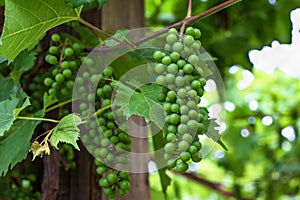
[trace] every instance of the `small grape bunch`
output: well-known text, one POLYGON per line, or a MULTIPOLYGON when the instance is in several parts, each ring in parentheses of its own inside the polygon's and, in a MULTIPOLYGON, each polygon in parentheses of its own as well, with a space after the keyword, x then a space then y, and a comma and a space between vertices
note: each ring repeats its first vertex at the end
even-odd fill
POLYGON ((206 81, 202 74, 201 66, 206 63, 200 59, 200 52, 201 42, 198 40, 201 35, 200 29, 189 27, 185 29, 185 34, 182 36, 173 28, 169 30, 166 38, 165 51, 158 50, 153 53, 153 57, 156 62, 154 69, 156 76, 156 83, 164 86, 162 91, 159 95, 158 100, 162 103, 165 114, 165 124, 163 131, 166 142, 164 149, 164 157, 169 168, 176 167, 176 171, 183 172, 188 169, 188 161, 199 162, 202 158, 200 151, 202 146, 198 136, 204 133, 206 129, 205 122, 208 118, 208 111, 199 107, 199 104, 204 93, 204 88, 206 81))
POLYGON ((116 198, 117 194, 117 193, 121 196, 127 194, 130 189, 130 176, 128 171, 124 170, 119 171, 111 169, 105 165, 100 161, 96 159, 95 162, 96 166, 97 166, 96 170, 97 174, 102 176, 99 180, 99 186, 103 188, 103 193, 111 199, 112 199, 116 198))
POLYGON ((48 53, 45 58, 45 61, 51 65, 50 72, 44 79, 44 85, 47 87, 49 95, 55 96, 59 99, 66 99, 70 95, 73 88, 75 76, 81 62, 81 54, 83 50, 83 46, 79 43, 73 42, 67 37, 62 41, 60 34, 53 34, 51 37, 51 45, 49 48, 48 53))

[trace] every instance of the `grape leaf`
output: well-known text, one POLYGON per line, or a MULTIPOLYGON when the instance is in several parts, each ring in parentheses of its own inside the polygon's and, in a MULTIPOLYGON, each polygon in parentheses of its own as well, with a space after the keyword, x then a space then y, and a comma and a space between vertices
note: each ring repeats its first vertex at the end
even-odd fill
POLYGON ((146 122, 148 123, 152 121, 160 127, 162 126, 161 115, 163 115, 163 112, 158 112, 163 110, 161 105, 157 102, 158 96, 162 90, 162 86, 153 84, 149 85, 143 85, 137 81, 132 80, 124 84, 119 81, 117 84, 118 87, 116 97, 114 103, 115 105, 120 106, 120 110, 124 115, 127 119, 134 114, 145 117, 146 122))
MULTIPOLYGON (((27 157, 28 151, 30 147, 30 141, 36 127, 40 122, 40 121, 18 120, 16 120, 9 130, 5 136, 0 138, 0 176, 5 175, 10 166, 11 169, 16 163, 17 163, 21 161, 27 157)), ((36 114, 36 116, 40 117, 44 114, 40 112, 36 114)))
POLYGON ((78 115, 74 114, 70 114, 61 119, 61 120, 57 126, 54 129, 53 133, 51 134, 50 141, 51 145, 57 149, 59 148, 57 146, 59 142, 63 142, 71 144, 78 150, 79 150, 79 148, 76 142, 79 138, 79 129, 77 126, 83 123, 84 123, 78 115))
POLYGON ((82 5, 85 6, 84 10, 86 10, 90 9, 94 7, 98 7, 99 8, 103 6, 107 1, 108 3, 108 0, 66 0, 66 3, 72 3, 73 5, 73 7, 77 7, 82 5))
POLYGON ((57 96, 48 95, 46 91, 44 94, 43 101, 44 105, 43 106, 44 112, 46 109, 46 108, 55 103, 58 101, 56 97, 57 96))
POLYGON ((216 119, 210 119, 206 121, 205 120, 204 124, 206 128, 205 135, 209 138, 216 142, 221 146, 227 151, 228 151, 228 149, 221 139, 221 135, 219 134, 219 130, 217 129, 219 126, 217 122, 216 123, 216 119))
POLYGON ((9 129, 12 125, 14 121, 20 112, 26 107, 30 105, 29 99, 27 97, 26 99, 21 106, 22 107, 18 107, 19 100, 16 96, 12 96, 11 99, 7 99, 3 101, 0 102, 0 137, 4 135, 5 131, 9 130, 9 129))
MULTIPOLYGON (((27 97, 26 93, 23 90, 18 83, 14 81, 14 80, 10 78, 7 78, 3 77, 0 73, 0 86, 1 84, 0 91, 0 101, 2 101, 8 99, 13 95, 14 95, 20 99, 21 100, 22 100, 27 97)), ((22 101, 21 103, 23 103, 22 101)))
POLYGON ((20 53, 10 65, 13 71, 10 74, 11 77, 18 82, 23 72, 30 70, 34 65, 36 58, 36 53, 29 51, 25 50, 20 53))
POLYGON ((7 0, 5 6, 5 17, 4 26, 1 38, 2 40, 2 44, 0 47, 0 54, 7 57, 5 58, 9 60, 14 60, 17 55, 24 49, 32 49, 39 41, 45 35, 46 31, 54 27, 67 22, 78 19, 80 11, 73 9, 71 4, 65 4, 64 1, 58 0, 33 0, 29 1, 23 0, 7 0))

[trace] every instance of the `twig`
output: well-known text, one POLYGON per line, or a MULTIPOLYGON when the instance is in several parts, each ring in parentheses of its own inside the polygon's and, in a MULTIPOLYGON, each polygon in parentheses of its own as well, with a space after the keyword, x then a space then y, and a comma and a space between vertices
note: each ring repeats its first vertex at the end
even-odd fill
POLYGON ((180 38, 182 38, 186 24, 186 19, 190 18, 192 15, 192 0, 189 0, 188 8, 187 15, 183 21, 183 25, 181 26, 180 33, 180 38))
MULTIPOLYGON (((217 183, 213 183, 213 182, 207 180, 190 173, 180 173, 174 170, 173 169, 172 173, 179 175, 192 180, 205 186, 211 189, 216 191, 224 196, 229 197, 236 197, 236 195, 234 193, 227 191, 223 188, 221 184, 217 183)), ((249 198, 240 198, 240 200, 253 200, 255 199, 249 198)))
POLYGON ((81 18, 78 18, 78 21, 89 28, 94 31, 96 31, 107 37, 112 39, 113 40, 114 40, 120 44, 121 45, 123 45, 132 50, 135 49, 133 48, 135 47, 130 44, 124 42, 116 38, 102 30, 97 27, 93 25, 81 18))

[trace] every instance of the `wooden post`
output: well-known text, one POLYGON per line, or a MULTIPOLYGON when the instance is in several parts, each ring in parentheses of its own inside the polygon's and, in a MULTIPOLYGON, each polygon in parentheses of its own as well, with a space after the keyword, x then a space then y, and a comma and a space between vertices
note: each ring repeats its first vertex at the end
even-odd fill
MULTIPOLYGON (((111 0, 103 6, 102 13, 101 21, 102 29, 109 32, 113 33, 119 29, 128 29, 144 27, 144 0, 111 0)), ((150 190, 148 178, 148 172, 144 173, 131 173, 131 188, 129 192, 126 196, 117 198, 119 200, 150 200, 150 190)), ((138 153, 144 153, 149 151, 148 142, 148 138, 134 138, 133 136, 131 148, 133 152, 138 153)), ((145 125, 144 119, 142 117, 134 116, 134 120, 137 126, 133 127, 130 127, 130 131, 134 131, 142 134, 143 135, 148 133, 142 133, 140 132, 146 130, 140 127, 145 125)), ((143 162, 141 163, 131 163, 135 165, 139 164, 144 165, 148 163, 143 162)), ((147 169, 147 166, 142 166, 142 167, 147 169)), ((102 198, 105 199, 105 197, 102 198)))

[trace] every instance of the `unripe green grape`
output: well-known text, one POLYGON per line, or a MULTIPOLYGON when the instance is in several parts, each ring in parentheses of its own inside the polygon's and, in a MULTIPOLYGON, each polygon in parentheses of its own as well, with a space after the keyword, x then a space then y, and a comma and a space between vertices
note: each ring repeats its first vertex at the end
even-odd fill
POLYGON ((177 76, 175 79, 175 84, 180 87, 185 85, 185 81, 184 77, 180 76, 177 76))
POLYGON ((178 114, 174 113, 170 115, 170 123, 174 125, 177 125, 180 121, 180 116, 178 114))
POLYGON ((64 71, 63 69, 63 74, 65 78, 70 78, 72 75, 72 71, 69 69, 65 69, 64 71))
POLYGON ((108 138, 103 138, 105 139, 101 140, 101 145, 102 147, 106 147, 110 145, 111 142, 110 141, 108 138))
POLYGON ((183 44, 180 42, 175 42, 172 46, 173 51, 178 52, 178 53, 182 51, 184 48, 183 44))
POLYGON ((98 88, 96 92, 98 96, 98 97, 103 98, 104 97, 104 93, 103 88, 98 88))
POLYGON ((195 100, 197 96, 197 92, 196 91, 192 89, 193 90, 189 90, 187 94, 188 96, 189 97, 191 98, 189 99, 195 100))
POLYGON ((180 159, 185 162, 187 162, 189 159, 190 161, 191 155, 189 152, 185 151, 186 152, 182 152, 180 155, 180 159))
POLYGON ((195 28, 194 31, 194 38, 197 39, 201 37, 201 33, 200 29, 195 28))
POLYGON ((51 55, 47 55, 46 57, 46 61, 50 64, 53 65, 57 64, 58 61, 56 56, 51 55))
POLYGON ((109 172, 111 173, 107 174, 106 179, 107 177, 107 181, 111 184, 115 183, 117 179, 118 178, 116 173, 114 172, 109 172))
POLYGON ((191 100, 187 102, 187 106, 191 109, 196 109, 196 105, 195 101, 191 100))
POLYGON ((97 84, 99 80, 99 76, 95 74, 93 74, 90 79, 92 83, 92 84, 96 85, 97 84))
POLYGON ((102 103, 102 106, 105 107, 111 105, 111 100, 109 99, 104 99, 102 103))
POLYGON ((44 83, 47 87, 48 85, 48 87, 52 85, 53 81, 50 77, 46 77, 48 78, 45 78, 44 83))
POLYGON ((179 112, 179 108, 181 107, 177 104, 172 104, 171 107, 171 111, 175 113, 179 112))
POLYGON ((191 74, 192 73, 194 68, 191 64, 188 63, 184 65, 183 69, 184 73, 189 74, 191 74))
POLYGON ((61 74, 57 74, 55 77, 55 79, 58 83, 62 83, 64 81, 65 77, 61 74))
POLYGON ((165 77, 166 82, 169 83, 174 83, 175 77, 175 75, 170 73, 168 73, 165 77))
POLYGON ((200 82, 202 87, 206 85, 206 81, 205 78, 200 78, 199 81, 200 82))
POLYGON ((204 92, 205 91, 201 88, 200 87, 197 91, 198 96, 201 96, 199 97, 203 96, 204 92))
POLYGON ((107 179, 105 178, 101 178, 99 181, 99 185, 102 187, 106 188, 110 187, 110 185, 107 179))
POLYGON ((62 69, 68 69, 70 65, 69 62, 70 61, 63 61, 61 64, 62 69))
POLYGON ((65 88, 62 88, 61 91, 62 96, 63 95, 67 95, 69 92, 70 91, 65 88))
POLYGON ((189 120, 189 119, 188 115, 186 115, 182 114, 180 117, 180 122, 183 124, 188 122, 189 120))
POLYGON ((176 74, 178 71, 178 66, 176 64, 172 63, 169 65, 168 64, 167 71, 170 73, 176 74))
POLYGON ((174 125, 168 125, 167 130, 169 133, 176 133, 177 131, 177 127, 174 125))
POLYGON ((112 122, 108 122, 106 126, 107 126, 108 129, 112 129, 115 128, 115 124, 112 122))
POLYGON ((66 57, 70 57, 74 54, 74 50, 72 48, 69 47, 65 48, 64 53, 64 54, 66 57))
POLYGON ((123 180, 118 183, 119 188, 125 190, 129 190, 130 188, 130 182, 127 180, 123 180))
POLYGON ((185 124, 180 124, 178 127, 178 133, 182 135, 188 132, 188 126, 185 124))
POLYGON ((67 82, 67 87, 68 89, 72 89, 74 85, 74 82, 71 80, 67 82))
POLYGON ((130 179, 129 172, 125 170, 122 170, 118 172, 118 176, 122 179, 125 180, 129 180, 130 179))
POLYGON ((170 44, 166 43, 164 47, 165 50, 167 51, 171 51, 172 50, 172 46, 170 44))
POLYGON ((194 77, 190 74, 188 74, 184 76, 185 80, 189 83, 191 83, 194 79, 194 77))
POLYGON ((72 46, 73 50, 77 53, 80 53, 82 50, 82 45, 81 45, 78 43, 73 43, 72 46))
POLYGON ((168 142, 174 142, 176 139, 176 135, 173 133, 168 133, 166 136, 167 143, 168 142))
POLYGON ((192 27, 187 27, 185 31, 186 34, 193 36, 195 35, 195 29, 192 27))
MULTIPOLYGON (((196 120, 192 119, 188 121, 187 124, 188 127, 190 131, 196 130, 194 131, 196 131, 198 127, 198 122, 196 120)), ((195 110, 191 110, 189 113, 189 114, 193 112, 191 111, 193 111, 195 110)), ((196 110, 195 112, 197 113, 196 110)))
POLYGON ((127 190, 119 189, 119 192, 120 196, 123 196, 127 194, 129 192, 127 190))
POLYGON ((114 161, 115 160, 115 156, 111 153, 109 153, 106 157, 107 161, 110 162, 114 161))
POLYGON ((197 141, 195 141, 191 144, 194 145, 197 149, 199 152, 200 150, 202 147, 202 146, 201 142, 197 141))
POLYGON ((163 63, 161 64, 168 65, 171 63, 171 59, 170 56, 165 56, 163 57, 161 62, 163 63))
POLYGON ((177 95, 179 98, 185 98, 187 93, 185 89, 184 88, 180 88, 179 90, 178 88, 177 95))
POLYGON ((179 68, 183 68, 186 63, 186 61, 182 59, 181 59, 177 61, 177 64, 179 68))
POLYGON ((59 42, 60 40, 60 36, 58 34, 54 34, 51 36, 51 40, 54 42, 59 42))
POLYGON ((87 100, 90 102, 94 102, 95 100, 95 94, 91 93, 89 95, 88 93, 87 100))
POLYGON ((50 46, 49 51, 49 53, 54 54, 58 54, 59 52, 59 48, 56 46, 50 46))
POLYGON ((202 123, 198 123, 198 132, 199 134, 203 134, 203 133, 205 129, 205 125, 202 123))
POLYGON ((194 51, 199 51, 201 46, 202 45, 198 43, 200 42, 194 42, 192 45, 192 49, 196 50, 194 51))
POLYGON ((188 142, 184 141, 180 141, 178 144, 178 149, 181 153, 182 152, 188 149, 189 145, 188 142))
MULTIPOLYGON (((101 157, 105 157, 108 153, 108 152, 107 148, 100 148, 99 154, 101 157)), ((101 143, 101 142, 100 141, 100 143, 101 143)))
POLYGON ((165 101, 166 95, 166 94, 162 92, 158 95, 157 99, 158 101, 163 102, 165 101))
POLYGON ((191 134, 187 133, 186 133, 182 135, 182 140, 183 140, 189 143, 190 144, 191 144, 193 140, 193 136, 191 134))
POLYGON ((188 58, 188 62, 189 62, 193 65, 195 66, 195 64, 196 66, 199 60, 198 56, 194 55, 190 55, 188 58))
POLYGON ((164 74, 162 73, 166 70, 166 66, 160 63, 157 63, 155 66, 154 71, 158 74, 164 74))
POLYGON ((112 87, 109 85, 104 85, 103 88, 104 95, 108 97, 111 95, 112 91, 112 87))
POLYGON ((184 47, 184 51, 185 57, 186 57, 194 53, 194 50, 190 47, 186 47, 188 46, 184 47))
POLYGON ((202 154, 199 152, 195 152, 197 153, 192 154, 192 161, 195 162, 200 162, 202 159, 202 154))
POLYGON ((167 167, 170 169, 174 168, 176 165, 176 160, 172 159, 169 159, 167 162, 167 167))
POLYGON ((197 152, 198 150, 196 146, 192 145, 191 145, 188 150, 191 154, 193 154, 197 152))
POLYGON ((103 75, 108 78, 109 77, 111 77, 113 73, 113 68, 110 66, 109 66, 105 68, 103 72, 103 75))
POLYGON ((159 61, 161 60, 163 56, 162 52, 157 50, 157 51, 154 52, 153 55, 154 60, 159 61))
POLYGON ((176 170, 179 172, 183 172, 187 171, 188 167, 188 164, 184 162, 181 162, 176 165, 176 170))
POLYGON ((168 34, 177 34, 178 33, 176 29, 174 28, 172 28, 168 30, 168 34))
POLYGON ((179 61, 180 57, 180 54, 177 52, 172 52, 170 55, 170 57, 173 63, 174 61, 174 63, 178 61, 179 61))
POLYGON ((118 137, 114 135, 115 136, 111 136, 110 140, 113 144, 117 144, 119 142, 119 138, 118 137))
POLYGON ((186 35, 183 37, 183 41, 186 46, 191 46, 194 42, 194 38, 190 35, 186 35))
POLYGON ((194 80, 193 82, 192 80, 191 87, 196 90, 200 88, 201 86, 201 85, 200 81, 196 80, 194 80))
POLYGON ((71 61, 69 62, 70 68, 75 69, 77 68, 77 64, 76 61, 71 61))
POLYGON ((164 147, 165 152, 168 153, 173 153, 174 152, 176 148, 175 144, 171 143, 167 143, 164 147))
POLYGON ((166 38, 167 43, 172 44, 176 42, 177 40, 177 35, 175 34, 168 34, 166 38))
POLYGON ((167 81, 166 83, 166 77, 163 75, 159 75, 158 77, 157 75, 155 82, 160 85, 166 85, 167 81))
POLYGON ((98 175, 103 175, 108 169, 109 168, 104 166, 100 166, 96 168, 96 171, 98 175))

